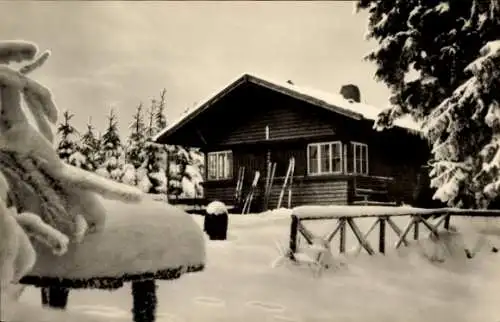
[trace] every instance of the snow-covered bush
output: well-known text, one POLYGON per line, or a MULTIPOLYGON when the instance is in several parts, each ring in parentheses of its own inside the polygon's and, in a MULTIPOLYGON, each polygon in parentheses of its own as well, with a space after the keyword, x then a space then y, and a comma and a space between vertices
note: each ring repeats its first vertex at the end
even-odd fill
POLYGON ((180 198, 203 198, 203 188, 202 184, 203 180, 204 158, 202 154, 196 149, 188 149, 178 146, 171 148, 171 160, 169 172, 169 188, 170 194, 174 195, 180 198))
POLYGON ((80 151, 76 151, 70 155, 68 159, 68 163, 75 166, 80 168, 84 168, 86 163, 87 163, 87 159, 80 151))
POLYGON ((148 174, 147 169, 143 168, 139 168, 136 172, 137 182, 137 187, 142 191, 146 193, 149 193, 153 185, 152 184, 149 178, 148 174))
POLYGON ((133 186, 137 186, 137 175, 136 170, 133 164, 128 163, 124 165, 123 170, 123 175, 121 179, 123 183, 133 186))

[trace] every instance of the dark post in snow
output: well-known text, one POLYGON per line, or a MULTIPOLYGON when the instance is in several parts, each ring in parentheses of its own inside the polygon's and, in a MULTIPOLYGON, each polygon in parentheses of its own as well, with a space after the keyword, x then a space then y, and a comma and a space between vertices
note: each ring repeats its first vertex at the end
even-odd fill
POLYGON ((339 251, 341 254, 345 253, 346 247, 346 233, 345 218, 341 218, 338 220, 342 221, 338 224, 340 225, 340 229, 339 233, 340 233, 339 247, 339 251))
POLYGON ((204 223, 204 230, 207 234, 211 240, 227 240, 228 220, 228 212, 227 208, 224 203, 219 201, 215 201, 210 203, 207 207, 205 212, 204 223))
POLYGON ((137 281, 132 282, 133 306, 133 316, 134 322, 148 322, 155 321, 156 311, 157 306, 156 285, 154 279, 147 279, 149 280, 137 281))
POLYGON ((41 297, 42 295, 42 305, 57 309, 65 309, 68 301, 69 291, 67 288, 55 286, 46 287, 42 288, 41 297))
POLYGON ((291 217, 291 226, 290 233, 289 246, 290 254, 288 254, 290 258, 294 256, 293 255, 297 250, 297 241, 298 225, 299 221, 297 217, 297 216, 292 214, 291 217))
POLYGON ((379 252, 383 254, 385 254, 385 242, 386 236, 385 238, 386 232, 386 218, 384 217, 380 217, 379 220, 379 252))

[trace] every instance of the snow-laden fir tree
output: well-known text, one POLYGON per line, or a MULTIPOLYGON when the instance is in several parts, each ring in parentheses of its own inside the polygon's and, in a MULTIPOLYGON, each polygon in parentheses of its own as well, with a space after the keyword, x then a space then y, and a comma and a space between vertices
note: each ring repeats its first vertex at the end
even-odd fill
POLYGON ((143 162, 137 173, 138 187, 145 192, 154 193, 167 193, 167 177, 166 173, 167 157, 165 146, 152 141, 152 137, 160 130, 156 126, 155 117, 157 114, 157 101, 153 99, 150 107, 147 112, 147 119, 146 130, 147 138, 142 151, 143 162))
POLYGON ((131 185, 136 186, 138 183, 137 169, 144 163, 144 156, 143 149, 144 149, 146 140, 143 110, 143 105, 141 102, 137 107, 132 120, 129 126, 130 133, 127 140, 125 151, 125 163, 123 173, 122 182, 131 185))
POLYGON ((71 119, 75 116, 66 110, 63 114, 63 119, 59 124, 57 128, 57 133, 59 136, 59 140, 57 150, 59 157, 66 163, 78 166, 82 158, 78 156, 80 156, 78 149, 78 132, 76 128, 71 124, 71 119))
POLYGON ((156 105, 155 109, 154 118, 155 128, 156 132, 157 132, 163 129, 167 126, 167 121, 165 113, 166 107, 166 89, 163 89, 161 93, 160 94, 160 98, 156 105))
POLYGON ((102 168, 101 167, 105 160, 105 157, 102 151, 102 134, 100 131, 96 130, 96 149, 97 153, 95 157, 96 167, 96 169, 102 168))
POLYGON ((82 168, 88 171, 96 171, 99 165, 98 161, 99 147, 99 140, 96 135, 94 126, 90 117, 86 127, 86 131, 82 134, 80 138, 79 151, 83 158, 81 165, 81 169, 82 168))
POLYGON ((192 148, 187 151, 187 162, 184 168, 182 182, 181 180, 182 193, 183 197, 190 198, 203 198, 203 188, 202 184, 203 180, 204 158, 202 153, 197 149, 192 148))
POLYGON ((122 170, 123 154, 123 150, 119 133, 117 116, 112 108, 107 118, 108 119, 107 126, 100 140, 100 153, 103 161, 99 168, 96 172, 101 175, 115 180, 120 181, 123 174, 122 170))
POLYGON ((126 151, 126 157, 127 163, 131 164, 137 169, 144 161, 143 153, 141 153, 145 143, 146 139, 146 127, 144 121, 143 109, 143 105, 141 102, 137 107, 133 117, 132 121, 129 126, 130 133, 127 140, 126 151))
POLYGON ((431 186, 437 188, 435 197, 451 205, 466 207, 484 207, 497 198, 500 188, 499 153, 500 133, 498 122, 500 116, 499 105, 500 98, 499 75, 500 4, 498 0, 472 0, 448 1, 426 0, 362 0, 357 3, 358 9, 366 10, 369 15, 368 38, 377 41, 379 46, 367 55, 367 59, 376 64, 376 78, 386 84, 392 92, 390 108, 381 113, 376 126, 380 129, 391 126, 394 120, 408 114, 423 124, 423 134, 433 146, 433 159, 429 161, 431 168, 431 186))
MULTIPOLYGON (((169 194, 177 196, 181 198, 201 198, 203 195, 202 183, 203 179, 202 173, 204 164, 203 159, 203 155, 196 149, 189 148, 189 149, 179 146, 165 146, 168 162, 173 161, 169 166, 168 183, 168 188, 169 194)), ((167 125, 167 121, 165 116, 166 102, 166 89, 161 92, 159 101, 156 102, 155 125, 156 131, 164 129, 167 125)))

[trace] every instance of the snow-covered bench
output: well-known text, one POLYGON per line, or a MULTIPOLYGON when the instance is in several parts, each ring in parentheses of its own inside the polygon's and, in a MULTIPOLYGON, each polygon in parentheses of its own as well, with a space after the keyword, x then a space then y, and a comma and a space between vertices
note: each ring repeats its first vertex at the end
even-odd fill
POLYGON ((155 320, 156 299, 155 280, 177 279, 184 273, 199 271, 203 269, 205 261, 205 247, 203 234, 200 228, 189 215, 177 208, 162 202, 147 199, 137 204, 127 204, 117 201, 102 200, 108 212, 107 222, 103 231, 88 235, 81 244, 70 244, 68 252, 60 257, 53 254, 44 246, 34 243, 38 256, 35 266, 29 274, 22 279, 21 283, 42 287, 42 301, 51 307, 66 308, 69 289, 78 288, 118 289, 126 282, 131 282, 134 307, 134 322, 150 322, 155 320))

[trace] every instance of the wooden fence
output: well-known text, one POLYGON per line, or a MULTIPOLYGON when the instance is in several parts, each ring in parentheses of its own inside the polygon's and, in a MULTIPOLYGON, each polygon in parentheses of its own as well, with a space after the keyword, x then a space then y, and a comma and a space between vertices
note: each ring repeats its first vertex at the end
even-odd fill
POLYGON ((408 235, 413 231, 413 240, 419 239, 420 227, 425 226, 432 237, 439 239, 438 231, 441 225, 446 230, 450 230, 450 220, 451 216, 472 217, 500 217, 500 210, 472 210, 448 208, 436 209, 409 208, 380 206, 368 207, 352 206, 306 206, 295 208, 291 216, 291 222, 289 244, 289 257, 293 260, 298 250, 298 237, 302 236, 309 245, 320 244, 330 249, 333 238, 339 234, 339 253, 346 253, 346 237, 347 227, 351 229, 361 248, 371 255, 386 252, 387 232, 388 227, 395 232, 397 237, 396 249, 403 245, 408 246, 408 235), (307 221, 324 221, 326 220, 335 220, 336 224, 333 229, 325 235, 320 237, 314 235, 303 223, 307 221), (362 233, 355 220, 361 218, 371 218, 376 219, 366 233, 362 233), (394 222, 394 217, 409 217, 409 222, 403 229, 394 222), (371 244, 367 238, 378 227, 378 245, 371 244), (435 219, 435 223, 428 222, 430 218, 435 219))

